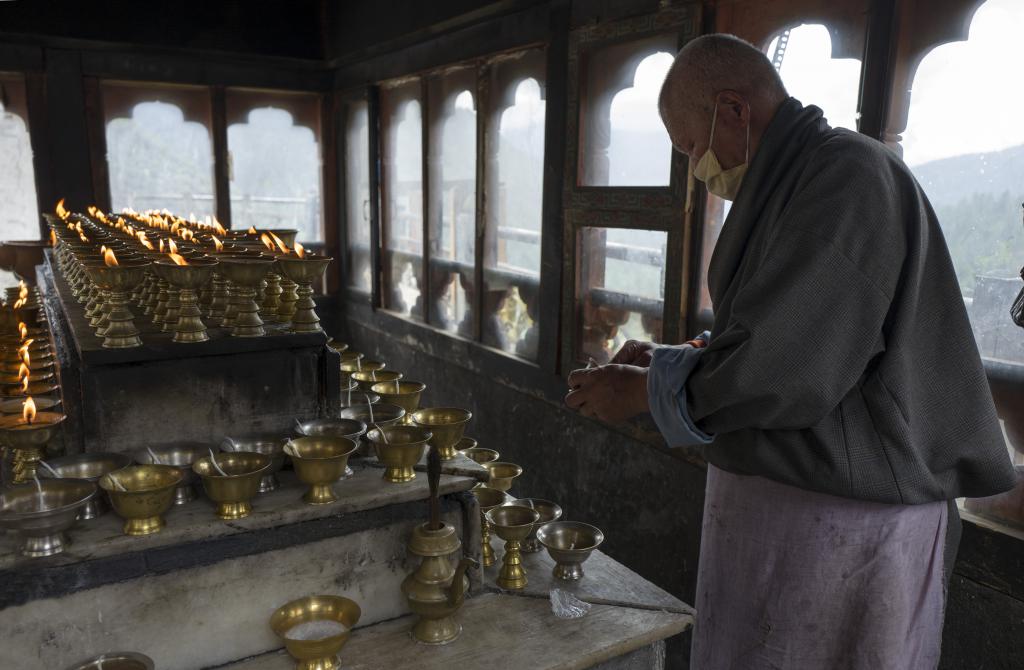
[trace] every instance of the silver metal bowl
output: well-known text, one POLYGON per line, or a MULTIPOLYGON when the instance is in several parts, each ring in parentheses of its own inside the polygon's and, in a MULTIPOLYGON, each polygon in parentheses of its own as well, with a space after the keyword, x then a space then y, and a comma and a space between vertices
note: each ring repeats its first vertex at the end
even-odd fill
POLYGON ((259 493, 266 493, 277 489, 279 484, 276 474, 283 466, 285 457, 284 448, 290 437, 277 432, 247 434, 226 436, 220 444, 220 450, 227 452, 254 452, 272 457, 268 472, 260 479, 259 493))
MULTIPOLYGON (((57 479, 86 480, 95 484, 103 475, 123 468, 131 464, 131 459, 128 455, 110 452, 96 452, 69 455, 48 460, 44 462, 56 472, 56 476, 42 466, 36 470, 41 478, 57 479)), ((78 520, 89 520, 100 516, 110 509, 108 495, 101 491, 82 506, 78 513, 78 520)))
POLYGON ((175 489, 173 503, 177 505, 182 505, 196 498, 196 485, 199 479, 191 467, 194 462, 207 455, 211 449, 213 445, 197 442, 182 442, 151 447, 147 449, 136 450, 133 455, 135 462, 141 464, 154 464, 150 451, 156 456, 156 464, 173 466, 181 472, 182 476, 181 482, 175 489))
POLYGON ((63 552, 68 541, 64 534, 75 522, 80 509, 90 500, 96 496, 97 488, 93 482, 79 479, 51 479, 40 481, 38 489, 34 483, 22 485, 5 490, 0 496, 0 527, 16 531, 24 538, 21 550, 22 555, 32 557, 49 556, 63 552))

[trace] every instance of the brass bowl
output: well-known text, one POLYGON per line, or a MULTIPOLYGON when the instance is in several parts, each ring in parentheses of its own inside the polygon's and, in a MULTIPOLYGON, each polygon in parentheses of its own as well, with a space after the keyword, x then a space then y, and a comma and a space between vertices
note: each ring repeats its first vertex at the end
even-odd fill
MULTIPOLYGON (((56 477, 45 467, 39 467, 36 472, 42 478, 86 480, 96 484, 103 475, 120 470, 131 464, 131 458, 123 454, 115 453, 93 452, 65 456, 44 461, 56 473, 56 477)), ((109 510, 109 501, 105 494, 100 492, 79 509, 78 520, 89 520, 97 517, 109 510)))
POLYGON ((604 540, 604 533, 592 525, 574 521, 554 521, 540 527, 536 533, 538 542, 545 547, 556 564, 553 570, 553 575, 560 580, 580 580, 584 575, 582 564, 604 540))
POLYGON ((501 455, 497 451, 490 449, 478 447, 473 447, 462 451, 463 454, 479 464, 484 465, 497 461, 501 455))
POLYGON ((38 396, 50 394, 60 390, 60 386, 49 383, 30 383, 26 393, 20 385, 0 385, 0 396, 9 397, 21 397, 31 396, 34 398, 38 396))
POLYGON ((374 370, 368 371, 364 369, 350 372, 348 377, 356 383, 358 389, 365 392, 369 392, 374 384, 384 382, 393 382, 402 379, 403 373, 395 371, 381 370, 374 370))
MULTIPOLYGON (((304 436, 325 436, 346 437, 356 442, 357 449, 362 442, 361 438, 368 428, 364 422, 352 419, 340 418, 338 419, 319 419, 298 423, 298 432, 304 436)), ((355 473, 346 463, 344 475, 346 479, 355 473)), ((352 455, 360 455, 356 453, 352 455)))
POLYGON ((490 478, 487 486, 502 491, 509 491, 512 485, 514 479, 522 474, 522 469, 520 466, 506 462, 495 461, 484 464, 489 472, 490 478))
POLYGON ((361 353, 353 351, 348 351, 346 345, 346 350, 339 352, 340 358, 340 363, 342 364, 353 361, 363 359, 365 356, 361 353))
POLYGON ((0 493, 0 527, 14 530, 24 538, 20 550, 22 555, 30 557, 49 556, 63 552, 68 541, 64 533, 74 524, 79 510, 96 494, 96 486, 91 481, 69 480, 41 480, 38 489, 33 483, 11 487, 0 493))
MULTIPOLYGON (((51 372, 55 364, 52 358, 40 358, 38 359, 30 355, 30 363, 28 365, 30 372, 41 371, 43 370, 51 372)), ((22 361, 18 359, 14 361, 5 361, 2 366, 3 372, 16 375, 21 370, 22 361)))
POLYGON ((455 448, 458 451, 464 451, 478 446, 477 440, 473 438, 468 437, 464 436, 456 443, 455 448))
POLYGON ((147 656, 133 652, 116 652, 104 654, 67 668, 67 670, 154 670, 155 666, 153 661, 147 656))
POLYGON ((351 381, 353 387, 351 393, 344 389, 342 390, 339 405, 342 410, 352 407, 364 407, 368 403, 375 405, 380 402, 380 396, 374 393, 357 390, 358 385, 355 381, 351 381))
POLYGON ((531 508, 519 505, 514 502, 501 505, 490 509, 485 516, 492 529, 505 541, 522 541, 527 538, 540 517, 540 513, 531 508))
POLYGON ((169 465, 133 465, 102 476, 98 483, 101 489, 107 492, 113 508, 118 515, 125 519, 123 531, 126 535, 135 536, 149 535, 160 531, 166 524, 162 515, 168 511, 173 503, 174 489, 180 484, 182 476, 179 470, 169 465))
POLYGON ((360 606, 350 599, 334 596, 310 596, 289 602, 276 610, 270 620, 270 625, 275 634, 282 639, 289 654, 299 661, 296 670, 338 670, 340 666, 337 655, 348 640, 361 615, 360 606), (334 622, 341 625, 336 634, 316 639, 296 639, 306 635, 298 635, 297 626, 315 622, 334 622), (290 631, 296 637, 288 637, 290 631))
POLYGON ((216 515, 223 520, 239 519, 249 516, 252 510, 251 501, 258 493, 261 478, 270 472, 273 459, 269 455, 253 452, 238 451, 216 455, 216 463, 227 474, 221 475, 215 468, 208 455, 193 463, 193 469, 201 479, 207 496, 217 504, 216 515))
POLYGON ((514 504, 529 507, 538 511, 540 517, 534 527, 527 539, 523 542, 522 551, 526 553, 535 553, 540 551, 541 547, 537 540, 537 531, 545 524, 559 520, 563 513, 562 508, 557 504, 547 500, 531 498, 521 498, 512 503, 505 504, 514 504))
POLYGON ((382 402, 398 405, 404 409, 409 416, 418 409, 422 393, 426 389, 426 385, 422 382, 402 380, 397 382, 378 383, 371 386, 371 391, 380 395, 382 402))
POLYGON ((225 437, 219 446, 222 452, 253 452, 268 455, 271 459, 271 465, 269 470, 264 474, 259 483, 258 493, 263 494, 278 489, 279 483, 276 473, 283 467, 285 460, 284 448, 289 438, 281 433, 266 432, 225 437))
POLYGON ((487 520, 486 513, 492 509, 516 500, 506 492, 482 486, 478 486, 471 491, 476 498, 480 509, 481 529, 481 545, 482 551, 481 555, 483 567, 491 567, 496 561, 494 550, 491 544, 491 527, 487 520))
POLYGON ((453 460, 457 455, 456 444, 461 440, 467 423, 472 419, 472 413, 464 409, 449 407, 420 409, 412 414, 412 420, 414 424, 430 430, 433 435, 430 444, 437 449, 442 460, 453 460))
POLYGON ((344 353, 349 347, 348 343, 343 343, 332 338, 327 342, 327 346, 340 354, 344 353))
POLYGON ((175 505, 182 505, 196 498, 195 485, 198 481, 198 477, 192 469, 194 462, 209 453, 209 445, 196 442, 180 442, 138 450, 133 455, 134 460, 141 464, 152 464, 151 450, 157 459, 156 464, 173 466, 181 472, 182 479, 179 485, 175 488, 173 501, 175 505))
MULTIPOLYGON (((25 400, 21 398, 11 398, 0 401, 0 414, 11 414, 20 416, 24 409, 25 400)), ((37 410, 41 412, 55 409, 61 402, 59 398, 41 396, 43 397, 32 397, 37 410)))
POLYGON ((357 446, 355 440, 347 437, 321 435, 297 438, 289 441, 284 452, 290 456, 298 478, 311 487, 302 497, 304 503, 316 505, 328 504, 338 500, 331 486, 345 474, 348 459, 357 446))
POLYGON ((413 467, 423 458, 432 435, 428 430, 413 426, 396 425, 368 431, 366 435, 376 452, 378 460, 385 466, 383 477, 386 481, 397 483, 409 482, 417 478, 413 467))
MULTIPOLYGON (((54 378, 54 373, 50 370, 31 372, 28 377, 30 385, 34 383, 48 382, 54 378)), ((23 380, 16 374, 8 374, 0 375, 0 384, 12 386, 20 386, 23 380)))

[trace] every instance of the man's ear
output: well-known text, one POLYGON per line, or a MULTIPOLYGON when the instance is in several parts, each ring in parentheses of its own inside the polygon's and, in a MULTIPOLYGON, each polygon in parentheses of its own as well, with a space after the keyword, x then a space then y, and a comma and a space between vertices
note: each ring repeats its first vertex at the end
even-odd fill
POLYGON ((719 106, 718 117, 720 122, 724 122, 730 125, 745 127, 750 123, 750 107, 749 103, 745 97, 736 91, 727 89, 719 92, 717 99, 719 106))

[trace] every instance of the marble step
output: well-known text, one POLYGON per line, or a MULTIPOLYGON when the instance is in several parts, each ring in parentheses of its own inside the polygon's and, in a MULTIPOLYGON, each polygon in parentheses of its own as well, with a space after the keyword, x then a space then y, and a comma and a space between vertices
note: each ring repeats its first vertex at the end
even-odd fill
MULTIPOLYGON (((348 670, 505 670, 576 670, 587 668, 606 670, 638 669, 659 670, 664 666, 663 641, 688 629, 694 621, 689 614, 609 605, 596 605, 581 619, 559 619, 554 616, 547 598, 489 593, 468 599, 459 614, 464 631, 458 639, 442 647, 417 644, 408 633, 413 621, 411 616, 367 626, 358 626, 339 655, 342 667, 348 670)), ((284 650, 220 666, 218 670, 292 670, 296 663, 284 650)))
MULTIPOLYGON (((405 550, 412 528, 426 520, 428 488, 425 475, 403 485, 383 482, 380 468, 354 463, 355 476, 334 486, 341 500, 326 506, 309 506, 299 500, 305 488, 289 471, 282 472, 280 489, 256 498, 252 516, 228 523, 215 518, 212 503, 204 498, 170 510, 162 532, 141 539, 121 534, 121 522, 112 512, 71 529, 71 545, 64 555, 40 559, 21 558, 12 535, 0 536, 0 630, 4 630, 4 645, 0 646, 0 668, 11 670, 45 667, 61 668, 97 655, 117 651, 137 651, 152 657, 161 670, 191 670, 277 649, 280 645, 266 624, 275 608, 292 599, 313 594, 339 594, 360 602, 366 624, 392 619, 409 612, 398 585, 417 565, 405 550)), ((442 475, 441 484, 443 519, 457 529, 469 555, 479 555, 479 511, 469 490, 478 481, 473 477, 442 475)), ((470 576, 479 585, 479 573, 470 576)))

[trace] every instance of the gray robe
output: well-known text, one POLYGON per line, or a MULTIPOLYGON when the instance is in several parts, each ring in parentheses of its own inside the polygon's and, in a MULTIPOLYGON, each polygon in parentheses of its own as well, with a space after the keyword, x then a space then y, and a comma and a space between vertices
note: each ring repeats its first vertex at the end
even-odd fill
POLYGON ((681 412, 714 441, 701 448, 707 461, 731 473, 762 476, 809 490, 870 501, 908 504, 996 494, 1014 486, 1014 476, 950 256, 938 223, 926 197, 904 163, 880 143, 857 133, 828 127, 819 109, 790 98, 781 106, 762 138, 715 248, 707 276, 715 314, 710 340, 677 390, 681 412))

